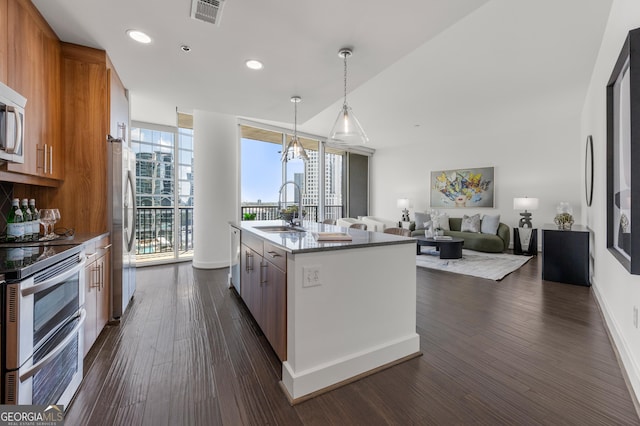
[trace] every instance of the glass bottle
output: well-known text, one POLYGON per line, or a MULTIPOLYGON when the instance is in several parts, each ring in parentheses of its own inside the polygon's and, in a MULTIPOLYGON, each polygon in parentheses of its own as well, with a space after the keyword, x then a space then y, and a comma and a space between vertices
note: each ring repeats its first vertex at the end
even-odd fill
POLYGON ((29 206, 31 211, 32 217, 32 224, 31 231, 33 240, 36 241, 39 239, 40 230, 39 215, 39 211, 36 207, 35 199, 29 199, 29 206))
POLYGON ((24 234, 24 219, 22 211, 19 206, 19 201, 16 197, 12 201, 12 207, 9 213, 7 220, 7 241, 12 242, 19 242, 23 240, 24 234))
POLYGON ((32 241, 32 231, 31 233, 33 217, 32 216, 31 211, 28 206, 28 199, 24 198, 21 202, 21 209, 23 214, 24 232, 23 241, 32 241))

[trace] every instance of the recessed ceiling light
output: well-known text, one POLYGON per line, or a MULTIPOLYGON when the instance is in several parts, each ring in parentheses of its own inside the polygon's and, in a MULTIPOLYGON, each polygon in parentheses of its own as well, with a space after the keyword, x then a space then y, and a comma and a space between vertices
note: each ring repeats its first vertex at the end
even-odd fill
POLYGON ((127 30, 127 35, 134 40, 140 43, 147 44, 151 42, 151 38, 148 35, 141 31, 137 30, 129 29, 131 30, 127 30))
POLYGON ((263 68, 263 64, 260 61, 252 59, 246 61, 246 66, 251 69, 255 70, 259 70, 263 68))

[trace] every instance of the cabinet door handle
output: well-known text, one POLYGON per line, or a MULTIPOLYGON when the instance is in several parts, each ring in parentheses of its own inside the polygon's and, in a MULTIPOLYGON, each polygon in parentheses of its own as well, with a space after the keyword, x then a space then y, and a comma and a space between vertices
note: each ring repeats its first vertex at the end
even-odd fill
POLYGON ((44 154, 43 152, 44 158, 44 174, 46 174, 48 173, 47 164, 48 164, 47 157, 47 144, 44 144, 44 154))
POLYGON ((53 174, 53 145, 52 145, 49 147, 50 151, 49 159, 50 163, 49 172, 51 174, 53 174))
POLYGON ((253 270, 253 256, 249 250, 248 249, 245 253, 246 262, 244 263, 246 264, 245 269, 248 272, 252 270, 253 270))
POLYGON ((269 265, 265 262, 260 264, 260 283, 261 287, 262 285, 267 283, 267 275, 265 272, 263 275, 263 267, 265 270, 268 266, 269 265), (264 279, 263 277, 264 274, 264 279))
POLYGON ((270 256, 272 258, 281 257, 281 254, 278 253, 274 251, 267 251, 267 252, 270 256))
POLYGON ((99 288, 100 286, 100 270, 99 265, 92 267, 93 275, 93 279, 91 285, 89 286, 90 290, 92 288, 99 288))

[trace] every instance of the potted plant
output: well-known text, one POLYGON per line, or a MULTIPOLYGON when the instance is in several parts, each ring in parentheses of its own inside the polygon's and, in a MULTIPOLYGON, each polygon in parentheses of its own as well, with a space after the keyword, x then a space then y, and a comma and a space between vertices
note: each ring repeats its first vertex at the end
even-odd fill
POLYGON ((298 205, 293 205, 284 208, 280 210, 280 215, 281 219, 286 220, 284 221, 291 222, 297 215, 298 209, 298 205))
POLYGON ((560 213, 556 215, 554 219, 554 223, 558 226, 558 229, 563 230, 570 230, 574 222, 573 218, 571 214, 566 212, 564 213, 560 213))

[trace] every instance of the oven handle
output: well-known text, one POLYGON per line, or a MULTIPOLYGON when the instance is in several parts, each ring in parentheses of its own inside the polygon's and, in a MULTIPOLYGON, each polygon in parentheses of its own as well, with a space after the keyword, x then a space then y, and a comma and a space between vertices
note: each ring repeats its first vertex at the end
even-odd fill
MULTIPOLYGON (((80 321, 62 342, 59 344, 44 357, 39 361, 28 369, 27 371, 20 375, 20 381, 23 382, 31 377, 48 364, 61 352, 65 349, 68 344, 72 341, 78 331, 82 328, 87 315, 86 311, 83 307, 80 311, 80 321)), ((77 349, 81 351, 82 347, 77 349)))
POLYGON ((40 292, 56 285, 64 281, 79 272, 82 272, 86 264, 86 257, 83 256, 81 261, 78 265, 67 271, 61 274, 46 280, 42 282, 37 285, 23 289, 21 291, 22 296, 26 296, 40 292))

